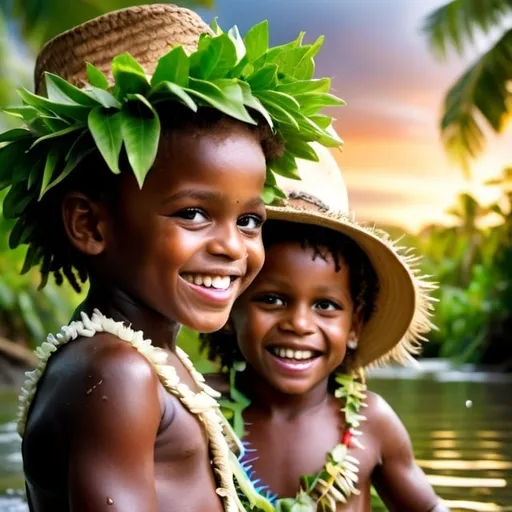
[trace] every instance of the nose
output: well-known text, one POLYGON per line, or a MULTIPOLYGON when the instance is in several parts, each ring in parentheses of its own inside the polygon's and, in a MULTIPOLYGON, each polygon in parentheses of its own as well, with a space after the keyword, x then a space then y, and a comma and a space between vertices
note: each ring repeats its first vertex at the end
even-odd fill
POLYGON ((280 328, 284 331, 291 332, 300 336, 306 336, 315 333, 315 325, 312 312, 308 304, 301 304, 303 303, 293 305, 287 309, 282 318, 280 324, 280 328))
POLYGON ((218 256, 222 256, 234 261, 246 258, 247 256, 247 249, 244 238, 237 225, 227 224, 217 227, 213 235, 208 244, 208 252, 213 255, 218 256))

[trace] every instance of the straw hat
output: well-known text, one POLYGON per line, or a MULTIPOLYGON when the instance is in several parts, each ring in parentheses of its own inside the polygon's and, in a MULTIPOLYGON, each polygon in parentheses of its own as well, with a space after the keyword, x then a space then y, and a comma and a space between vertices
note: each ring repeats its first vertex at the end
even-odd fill
POLYGON ((385 232, 372 227, 366 227, 356 222, 349 211, 347 191, 341 172, 334 157, 327 148, 315 144, 315 149, 320 158, 320 163, 300 161, 299 169, 302 180, 298 181, 278 177, 278 184, 288 197, 283 206, 267 206, 267 214, 270 219, 321 226, 344 234, 356 242, 368 257, 376 273, 379 283, 379 290, 374 311, 368 321, 363 327, 355 353, 354 368, 362 368, 393 360, 402 363, 413 361, 412 355, 419 351, 421 341, 425 341, 424 334, 432 329, 430 319, 433 299, 428 295, 436 286, 419 275, 414 266, 418 259, 396 245, 385 232))
POLYGON ((158 60, 172 48, 181 45, 189 54, 196 49, 199 38, 202 33, 211 31, 207 24, 195 13, 187 9, 167 4, 137 6, 108 13, 73 28, 55 37, 44 46, 37 58, 34 76, 36 94, 43 94, 45 86, 43 72, 55 73, 78 87, 82 87, 87 83, 86 62, 90 62, 111 78, 110 64, 115 56, 128 51, 142 66, 148 75, 152 75, 158 60))

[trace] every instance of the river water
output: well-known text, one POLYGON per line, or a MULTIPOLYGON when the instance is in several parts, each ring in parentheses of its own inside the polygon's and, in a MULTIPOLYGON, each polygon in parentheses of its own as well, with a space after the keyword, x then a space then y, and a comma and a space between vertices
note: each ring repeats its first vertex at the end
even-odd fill
MULTIPOLYGON (((369 380, 369 388, 383 396, 398 413, 408 430, 412 439, 417 459, 436 491, 445 501, 452 511, 495 512, 512 511, 512 379, 508 377, 473 372, 469 373, 453 371, 447 365, 435 363, 419 376, 406 370, 402 372, 382 370, 374 373, 369 380)), ((21 468, 20 442, 15 430, 14 418, 16 410, 16 395, 11 392, 0 392, 0 512, 26 512, 27 508, 23 501, 23 480, 21 468)), ((385 510, 376 505, 374 511, 385 510)))

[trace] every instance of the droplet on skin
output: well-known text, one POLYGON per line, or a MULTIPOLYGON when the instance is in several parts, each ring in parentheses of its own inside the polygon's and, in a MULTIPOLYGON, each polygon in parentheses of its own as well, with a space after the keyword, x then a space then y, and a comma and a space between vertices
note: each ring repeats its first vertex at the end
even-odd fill
POLYGON ((113 499, 109 497, 107 497, 107 505, 113 505, 114 503, 113 499))
POLYGON ((471 400, 467 400, 465 403, 466 408, 468 408, 472 407, 472 402, 471 400))

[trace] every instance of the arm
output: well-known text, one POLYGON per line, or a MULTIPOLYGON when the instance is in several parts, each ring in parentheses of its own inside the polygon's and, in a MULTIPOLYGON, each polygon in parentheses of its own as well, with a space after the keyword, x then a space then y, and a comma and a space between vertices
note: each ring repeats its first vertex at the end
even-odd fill
POLYGON ((149 362, 129 346, 121 346, 117 343, 113 346, 107 343, 98 351, 88 375, 81 379, 81 386, 74 386, 76 407, 69 423, 69 470, 68 497, 71 512, 155 512, 156 500, 154 466, 154 445, 162 412, 159 400, 157 376, 149 362), (76 401, 76 393, 81 393, 81 399, 76 401))
POLYGON ((372 395, 369 401, 369 408, 373 411, 368 416, 375 436, 380 442, 381 463, 376 468, 372 476, 372 482, 383 501, 391 512, 402 512, 406 510, 410 512, 447 512, 448 510, 441 502, 433 490, 420 467, 416 464, 410 439, 404 426, 396 414, 382 398, 376 395, 372 395))

